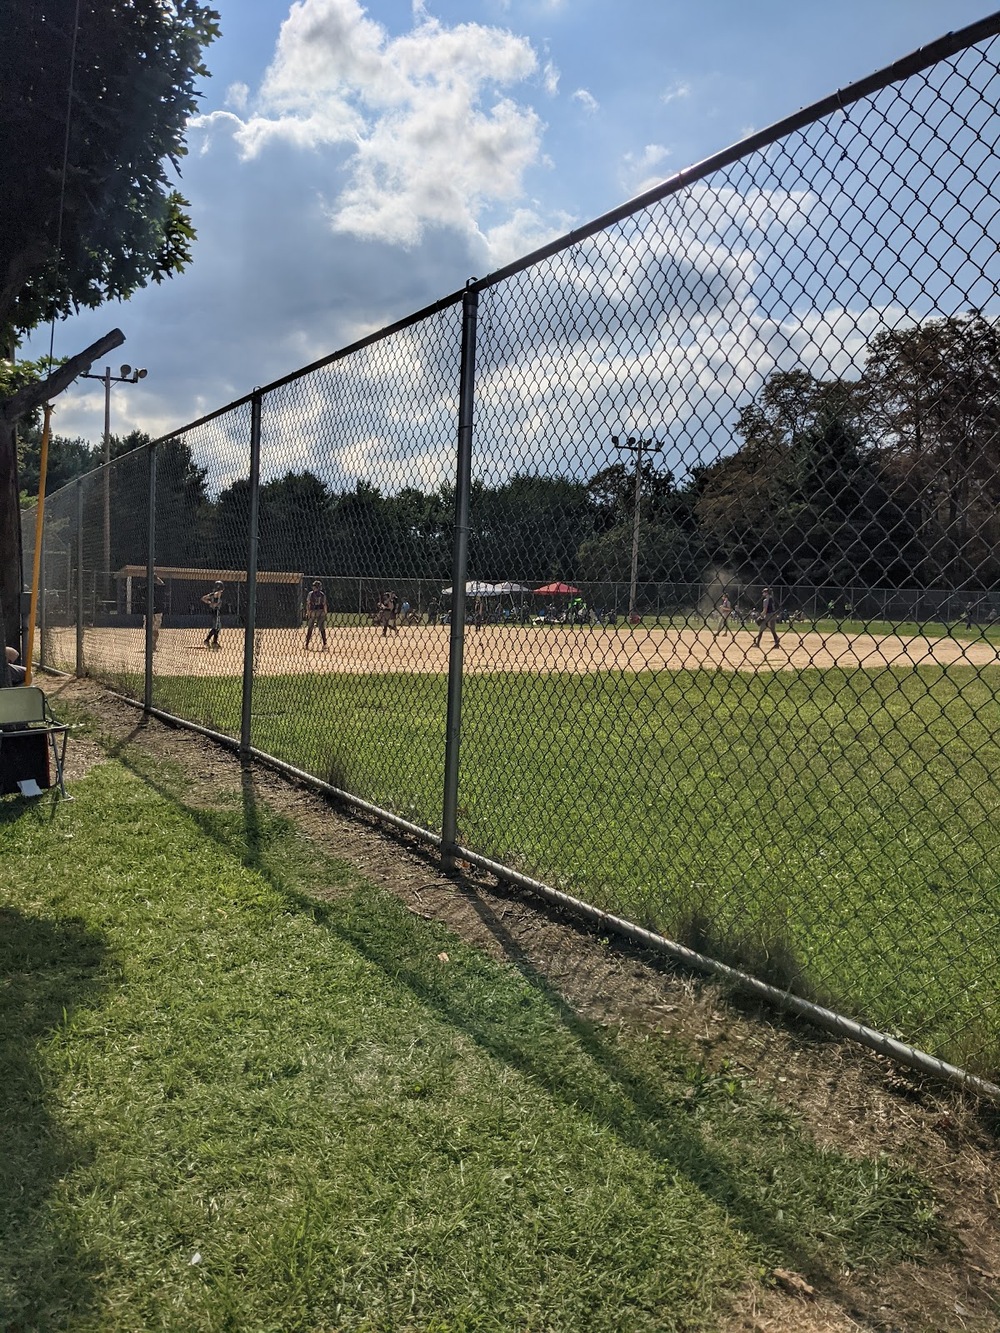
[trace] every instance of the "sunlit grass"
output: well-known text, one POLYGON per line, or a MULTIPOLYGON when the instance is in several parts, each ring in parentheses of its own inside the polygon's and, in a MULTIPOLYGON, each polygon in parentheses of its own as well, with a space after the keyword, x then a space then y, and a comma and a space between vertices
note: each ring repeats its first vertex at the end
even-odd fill
POLYGON ((848 1157, 815 1145, 790 1114, 725 1066, 713 1069, 675 1041, 588 1024, 534 975, 489 960, 329 859, 258 801, 252 784, 214 793, 211 809, 191 803, 186 775, 142 751, 127 749, 74 785, 73 805, 0 806, 0 851, 5 869, 0 954, 0 1325, 6 1328, 346 1330, 711 1329, 735 1290, 779 1264, 814 1276, 919 1254, 937 1239, 930 1193, 917 1178, 880 1158, 848 1157))
MULTIPOLYGON (((999 668, 925 667, 909 670, 730 673, 695 672, 473 675, 464 682, 459 834, 465 845, 587 899, 905 1037, 943 1056, 988 1072, 1000 1063, 1000 1002, 994 985, 1000 912, 995 866, 1000 847, 999 668)), ((253 737, 256 747, 433 830, 440 829, 447 686, 443 678, 396 674, 258 677, 253 737)), ((156 681, 160 705, 225 730, 239 729, 239 681, 162 679, 156 681)))

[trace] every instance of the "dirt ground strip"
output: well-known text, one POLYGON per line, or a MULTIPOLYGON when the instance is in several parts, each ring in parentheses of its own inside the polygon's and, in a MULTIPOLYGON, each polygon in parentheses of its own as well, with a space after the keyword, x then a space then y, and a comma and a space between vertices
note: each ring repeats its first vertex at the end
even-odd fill
MULTIPOLYGON (((728 1059, 741 1076, 754 1080, 795 1111, 816 1141, 844 1153, 885 1155, 918 1171, 932 1186, 943 1223, 957 1243, 921 1265, 906 1263, 874 1276, 839 1273, 814 1288, 776 1269, 772 1285, 748 1287, 725 1327, 730 1333, 997 1333, 1000 1296, 1000 1111, 950 1088, 919 1077, 873 1054, 726 994, 710 981, 676 971, 623 946, 599 940, 587 930, 488 878, 442 874, 432 851, 339 808, 308 788, 295 786, 263 767, 253 767, 251 777, 257 798, 296 823, 323 851, 356 867, 370 881, 384 886, 424 918, 442 922, 465 940, 543 981, 587 1020, 674 1035, 700 1050, 710 1067, 728 1059)), ((48 685, 54 706, 63 700, 87 709, 102 740, 128 741, 179 764, 190 778, 189 800, 210 807, 218 790, 240 791, 242 774, 237 757, 194 733, 161 724, 90 682, 69 680, 48 685)), ((67 771, 70 782, 105 757, 102 746, 82 732, 71 739, 67 771)))
MULTIPOLYGON (((848 669, 962 664, 982 667, 1000 661, 995 645, 940 637, 805 632, 783 629, 776 647, 768 635, 757 648, 753 632, 742 630, 724 634, 708 628, 677 628, 642 624, 633 627, 491 626, 466 631, 464 657, 468 672, 573 672, 684 670, 716 670, 749 672, 838 667, 848 669)), ((324 652, 316 635, 308 652, 304 646, 304 631, 289 628, 259 630, 255 645, 256 671, 265 674, 341 673, 374 671, 437 674, 448 670, 450 631, 447 626, 407 626, 385 637, 377 625, 337 626, 327 630, 328 650, 324 652)), ((153 665, 156 675, 242 675, 244 640, 242 629, 224 629, 218 651, 206 647, 198 630, 161 630, 153 665)), ((84 633, 84 656, 89 668, 142 673, 145 635, 141 629, 88 629, 84 633)), ((75 630, 59 629, 47 632, 47 660, 66 668, 75 663, 75 630)))

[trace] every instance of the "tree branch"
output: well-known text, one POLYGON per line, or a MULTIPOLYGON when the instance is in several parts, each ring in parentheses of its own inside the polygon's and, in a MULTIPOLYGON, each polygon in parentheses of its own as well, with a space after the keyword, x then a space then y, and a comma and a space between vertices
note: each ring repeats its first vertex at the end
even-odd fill
POLYGON ((88 371, 93 363, 124 343, 126 336, 118 329, 114 329, 92 345, 69 359, 44 380, 23 387, 5 401, 0 401, 0 415, 10 426, 27 413, 60 394, 80 375, 88 371))

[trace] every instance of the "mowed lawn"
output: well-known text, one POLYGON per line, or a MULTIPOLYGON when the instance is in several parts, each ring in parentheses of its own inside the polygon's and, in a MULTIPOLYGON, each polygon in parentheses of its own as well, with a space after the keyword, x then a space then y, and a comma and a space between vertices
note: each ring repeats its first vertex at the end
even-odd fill
MULTIPOLYGON (((471 675, 465 682, 458 825, 465 846, 884 1029, 961 1065, 994 1076, 1000 1068, 1000 996, 995 985, 1000 935, 1000 746, 1000 667, 729 673, 696 672, 471 675)), ((260 677, 255 686, 254 743, 261 749, 432 830, 440 829, 447 684, 438 676, 374 674, 260 677)), ((232 733, 239 728, 239 681, 161 677, 156 683, 158 706, 232 733)))
POLYGON ((941 1243, 927 1186, 886 1159, 842 1154, 814 1143, 795 1118, 726 1067, 712 1069, 668 1037, 588 1024, 530 973, 489 960, 330 859, 257 801, 252 782, 198 806, 181 771, 128 745, 73 784, 74 804, 0 803, 0 1327, 7 1329, 214 1330, 695 1330, 716 1328, 733 1298, 779 1265, 814 1277, 889 1265, 941 1243))

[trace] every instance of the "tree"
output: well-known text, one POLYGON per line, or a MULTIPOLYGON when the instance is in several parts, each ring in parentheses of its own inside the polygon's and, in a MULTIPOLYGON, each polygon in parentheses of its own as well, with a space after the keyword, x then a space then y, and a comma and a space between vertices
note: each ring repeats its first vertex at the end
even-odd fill
MULTIPOLYGON (((52 494, 96 466, 89 442, 79 437, 69 438, 51 432, 48 447, 46 492, 52 494)), ((39 491, 42 429, 39 423, 22 424, 18 431, 17 448, 18 480, 22 495, 28 503, 34 503, 39 491)))
MULTIPOLYGON (((640 520, 638 575, 639 583, 666 582, 685 584, 699 580, 702 562, 696 522, 689 494, 677 487, 672 472, 658 469, 647 458, 641 465, 639 484, 640 520)), ((629 580, 635 523, 635 469, 631 464, 616 462, 592 475, 585 486, 592 505, 593 535, 581 545, 578 575, 591 582, 619 583, 629 580)))
MULTIPOLYGON (((196 79, 206 74, 201 51, 218 33, 218 13, 195 0, 81 0, 78 6, 59 0, 4 0, 0 49, 0 139, 4 144, 4 206, 0 213, 0 353, 9 358, 19 336, 51 318, 63 318, 83 306, 95 308, 108 299, 125 299, 142 286, 182 271, 190 260, 194 234, 184 200, 168 183, 185 151, 185 127, 197 104, 196 79)), ((0 397, 0 637, 14 634, 20 585, 15 424, 124 340, 117 330, 72 359, 51 377, 0 397)))
POLYGON ((284 476, 261 485, 259 497, 259 568, 272 571, 295 571, 310 574, 327 572, 325 568, 332 515, 331 497, 324 483, 311 470, 298 473, 288 472, 284 476))
POLYGON ((695 506, 712 560, 741 570, 748 579, 813 585, 904 581, 915 557, 913 526, 883 484, 879 461, 862 429, 871 409, 867 386, 855 382, 818 380, 799 370, 773 373, 756 400, 742 409, 737 428, 745 442, 738 451, 697 472, 695 506))
POLYGON ((0 120, 4 145, 4 208, 0 214, 0 334, 6 347, 13 335, 84 306, 95 308, 108 299, 125 299, 138 288, 181 271, 190 260, 193 233, 184 200, 169 184, 185 151, 185 126, 197 107, 196 80, 206 74, 201 51, 218 33, 218 13, 193 0, 80 0, 78 25, 74 26, 74 6, 61 0, 5 0, 0 65, 0 120), (71 114, 67 134, 66 111, 72 70, 71 114))
POLYGON ((872 341, 864 376, 870 430, 880 449, 883 468, 898 502, 911 510, 927 550, 923 579, 959 585, 976 580, 988 585, 1000 575, 996 552, 1000 531, 996 516, 1000 498, 1000 326, 975 311, 964 316, 928 320, 910 328, 882 330, 872 341))
POLYGON ((188 568, 203 563, 206 558, 212 514, 212 508, 207 495, 207 470, 195 463, 191 447, 182 436, 156 446, 156 559, 160 563, 188 568))
POLYGON ((471 500, 470 576, 487 581, 513 580, 519 582, 576 579, 579 548, 592 532, 591 505, 584 484, 569 478, 521 473, 495 489, 476 484, 471 500))

